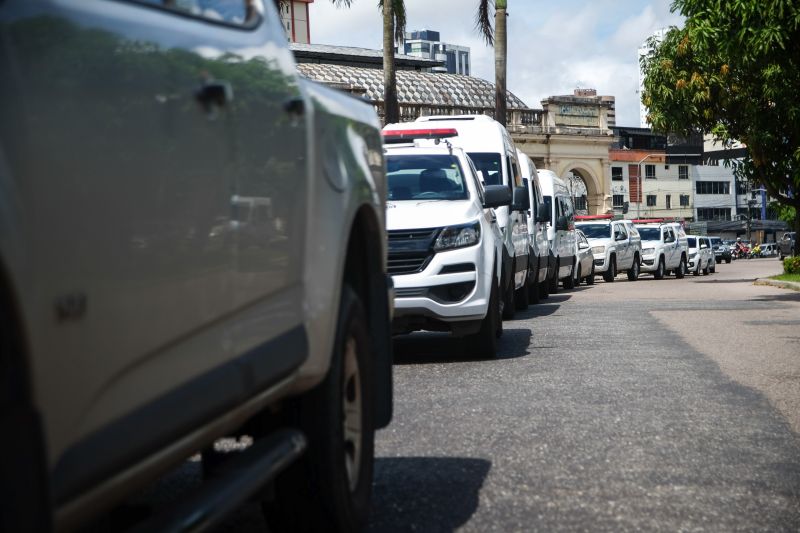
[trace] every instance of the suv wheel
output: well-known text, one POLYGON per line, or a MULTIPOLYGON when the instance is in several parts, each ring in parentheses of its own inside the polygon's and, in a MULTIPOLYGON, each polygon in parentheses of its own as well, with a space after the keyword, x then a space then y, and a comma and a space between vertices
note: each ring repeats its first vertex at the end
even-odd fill
POLYGON ((299 425, 309 440, 309 448, 305 455, 275 479, 275 499, 264 503, 265 516, 271 531, 329 531, 346 532, 359 530, 367 523, 371 494, 374 458, 373 383, 368 325, 363 307, 354 290, 345 284, 342 292, 335 344, 330 368, 324 382, 298 400, 293 413, 297 419, 290 422, 299 425))
POLYGON ((634 256, 634 261, 631 267, 627 272, 627 277, 629 281, 637 281, 640 271, 639 257, 638 254, 634 256))
POLYGON ((603 277, 606 282, 613 282, 617 274, 616 269, 616 261, 615 256, 610 256, 610 263, 607 271, 603 273, 603 277))
POLYGON ((507 320, 513 319, 516 311, 515 304, 515 284, 514 277, 515 271, 513 265, 512 270, 511 279, 507 281, 508 285, 504 293, 502 311, 502 319, 507 320))
MULTIPOLYGON (((521 288, 516 290, 514 295, 515 309, 522 311, 526 310, 530 305, 528 288, 529 286, 529 278, 527 278, 525 284, 521 288)), ((526 273, 530 276, 530 270, 526 273)))
POLYGON ((708 264, 706 264, 706 267, 701 271, 704 273, 702 274, 707 276, 709 273, 710 269, 708 264))
POLYGON ((676 279, 681 279, 685 277, 686 271, 686 262, 685 257, 681 257, 678 267, 674 270, 676 279))
MULTIPOLYGON (((490 295, 489 304, 486 315, 482 321, 479 331, 472 335, 466 337, 466 345, 473 355, 477 357, 492 358, 496 357, 497 338, 501 337, 503 328, 500 309, 499 290, 497 284, 493 282, 490 295)), ((493 281, 495 277, 493 274, 493 281)))
POLYGON ((550 284, 549 276, 548 272, 548 277, 543 281, 538 284, 539 289, 539 293, 540 299, 549 299, 549 282, 550 284))
POLYGON ((661 258, 660 256, 658 265, 656 270, 654 273, 654 277, 656 280, 660 280, 664 278, 665 273, 665 269, 664 260, 662 256, 661 258))
POLYGON ((592 261, 592 265, 590 274, 586 277, 586 281, 587 285, 593 285, 595 282, 595 266, 593 262, 592 261))
POLYGON ((539 283, 538 282, 539 270, 537 268, 527 274, 529 275, 527 286, 529 304, 538 304, 540 299, 539 283))

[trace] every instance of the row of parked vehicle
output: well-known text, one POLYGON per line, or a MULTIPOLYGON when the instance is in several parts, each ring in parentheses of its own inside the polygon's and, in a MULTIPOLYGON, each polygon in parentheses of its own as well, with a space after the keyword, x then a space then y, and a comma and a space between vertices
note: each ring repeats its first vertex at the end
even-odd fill
POLYGON ((657 220, 615 220, 612 215, 576 217, 567 185, 553 171, 537 169, 529 157, 517 149, 505 128, 485 115, 422 117, 411 123, 391 124, 383 128, 388 187, 387 211, 388 269, 395 286, 393 334, 405 334, 420 330, 443 331, 468 339, 467 348, 477 356, 495 356, 497 338, 502 335, 504 320, 562 288, 570 289, 583 282, 593 285, 596 275, 611 283, 623 271, 632 282, 643 273, 651 273, 656 280, 672 274, 681 279, 689 272, 698 275, 716 271, 716 260, 710 237, 687 235, 680 223, 657 220))

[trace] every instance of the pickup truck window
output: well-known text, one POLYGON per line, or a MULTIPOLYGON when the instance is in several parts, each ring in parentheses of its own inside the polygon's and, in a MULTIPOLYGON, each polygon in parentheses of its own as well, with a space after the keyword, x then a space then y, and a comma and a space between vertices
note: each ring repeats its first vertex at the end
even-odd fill
POLYGON ((640 228, 638 230, 642 240, 649 240, 656 241, 660 240, 661 232, 660 228, 656 227, 650 227, 646 228, 640 228))
POLYGON ((580 228, 586 236, 588 238, 608 238, 611 236, 610 231, 610 226, 605 224, 589 224, 585 225, 581 224, 580 228))
POLYGON ((468 190, 463 171, 456 157, 448 155, 407 155, 387 155, 388 200, 463 200, 468 198, 468 190))
POLYGON ((262 0, 132 0, 128 0, 134 3, 138 3, 150 5, 212 21, 237 26, 251 27, 256 24, 263 12, 262 0))
POLYGON ((485 185, 503 185, 502 172, 502 162, 500 153, 480 153, 470 152, 469 155, 477 169, 483 172, 485 180, 485 185))

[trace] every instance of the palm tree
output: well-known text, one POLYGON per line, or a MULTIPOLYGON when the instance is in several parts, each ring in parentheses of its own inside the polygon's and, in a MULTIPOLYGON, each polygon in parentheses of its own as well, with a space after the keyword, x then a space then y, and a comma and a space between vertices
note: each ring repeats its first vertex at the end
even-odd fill
POLYGON ((395 59, 395 43, 401 42, 404 37, 406 21, 404 0, 393 0, 386 2, 380 0, 379 5, 382 9, 383 17, 383 60, 384 82, 384 124, 396 123, 400 121, 399 105, 397 93, 395 59))
POLYGON ((507 114, 506 93, 507 35, 506 28, 507 6, 507 0, 494 0, 494 16, 495 22, 493 31, 491 23, 491 9, 490 0, 479 0, 478 12, 475 24, 489 46, 494 44, 495 56, 495 119, 505 126, 507 114))

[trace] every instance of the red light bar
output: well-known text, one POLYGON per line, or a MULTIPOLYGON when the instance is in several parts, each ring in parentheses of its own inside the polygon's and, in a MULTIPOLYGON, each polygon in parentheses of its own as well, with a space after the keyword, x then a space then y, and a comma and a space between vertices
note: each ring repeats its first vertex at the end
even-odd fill
POLYGON ((650 218, 646 219, 634 219, 630 221, 635 224, 658 223, 671 223, 680 222, 680 220, 676 218, 650 218))
POLYGON ((395 143, 418 139, 441 139, 458 136, 457 130, 453 128, 426 128, 424 129, 386 130, 381 131, 385 142, 388 143, 395 143))
POLYGON ((612 220, 615 216, 611 214, 606 215, 577 215, 574 217, 575 221, 599 220, 612 220))

